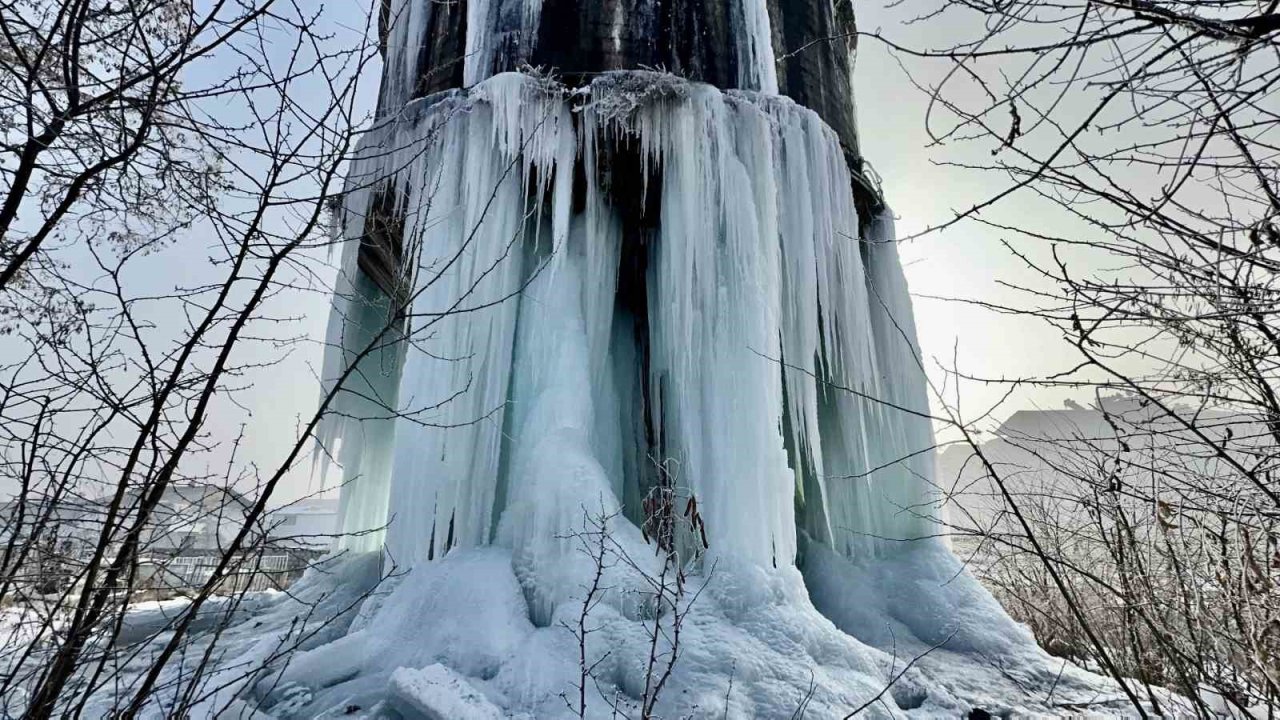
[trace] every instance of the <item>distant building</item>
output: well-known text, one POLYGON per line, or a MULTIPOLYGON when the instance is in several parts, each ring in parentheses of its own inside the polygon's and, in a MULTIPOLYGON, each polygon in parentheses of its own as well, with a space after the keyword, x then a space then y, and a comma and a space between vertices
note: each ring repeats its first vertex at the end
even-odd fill
POLYGON ((338 498, 308 498, 282 506, 272 511, 267 522, 267 531, 271 544, 276 547, 291 547, 316 551, 327 551, 332 543, 338 528, 337 522, 339 503, 338 498))
MULTIPOLYGON (((278 508, 245 529, 253 504, 235 489, 208 483, 185 483, 169 486, 150 511, 150 521, 143 530, 134 587, 165 597, 204 586, 227 555, 239 534, 241 550, 230 557, 217 592, 284 588, 293 582, 310 563, 328 551, 336 523, 336 500, 318 499, 303 500, 278 508)), ((25 503, 14 498, 0 506, 0 542, 31 546, 28 583, 40 593, 54 592, 71 581, 93 556, 113 495, 92 498, 59 498, 55 504, 29 498, 25 503)), ((139 492, 128 492, 119 505, 126 510, 126 522, 130 522, 145 499, 139 492)))
MULTIPOLYGON (((1088 407, 1069 401, 1064 408, 1017 410, 978 445, 983 457, 993 466, 1005 486, 1031 512, 1060 514, 1063 518, 1081 510, 1077 499, 1116 488, 1118 484, 1141 487, 1141 496, 1160 498, 1175 494, 1181 476, 1209 472, 1203 454, 1197 457, 1193 440, 1180 418, 1141 398, 1121 395, 1105 397, 1088 407)), ((1000 486, 987 471, 973 447, 958 442, 937 453, 937 480, 946 499, 947 522, 971 532, 996 529, 1013 522, 1000 486)), ((1234 431, 1236 439, 1257 434, 1243 418, 1218 411, 1188 408, 1168 408, 1190 422, 1193 418, 1197 431, 1221 438, 1234 431)))

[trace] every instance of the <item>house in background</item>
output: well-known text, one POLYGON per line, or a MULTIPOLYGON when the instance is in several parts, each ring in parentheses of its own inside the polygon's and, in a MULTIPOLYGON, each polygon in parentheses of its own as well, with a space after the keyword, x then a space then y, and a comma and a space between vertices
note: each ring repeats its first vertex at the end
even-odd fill
MULTIPOLYGON (((212 483, 183 483, 169 486, 156 504, 142 533, 134 588, 161 597, 179 595, 200 588, 208 581, 244 528, 253 503, 237 490, 212 483)), ((106 495, 90 498, 61 499, 50 511, 48 504, 31 498, 24 503, 12 499, 0 505, 0 541, 7 545, 12 538, 15 547, 29 546, 36 561, 26 564, 33 569, 25 583, 39 595, 58 591, 72 581, 93 555, 113 497, 106 495)), ((328 552, 336 523, 337 500, 306 499, 275 509, 249 528, 224 572, 217 593, 287 588, 310 564, 328 552)), ((129 492, 121 503, 130 521, 143 500, 137 492, 129 492)))
POLYGON ((339 502, 337 498, 305 498, 272 510, 266 523, 270 545, 280 548, 294 548, 311 551, 326 552, 330 548, 338 528, 337 520, 339 502))
POLYGON ((1233 438, 1235 447, 1268 440, 1265 428, 1242 417, 1219 410, 1175 406, 1167 412, 1142 399, 1124 394, 1103 397, 1086 406, 1068 400, 1062 408, 1017 410, 979 444, 980 452, 997 472, 1001 482, 997 484, 969 444, 955 443, 938 453, 936 479, 944 499, 944 510, 954 546, 959 552, 977 547, 985 532, 1020 531, 1001 491, 1001 483, 1017 500, 1022 512, 1035 519, 1050 519, 1061 525, 1087 521, 1084 499, 1123 487, 1139 489, 1138 496, 1158 499, 1172 507, 1179 503, 1184 485, 1212 475, 1215 458, 1205 455, 1178 417, 1194 422, 1198 431, 1225 443, 1233 438))

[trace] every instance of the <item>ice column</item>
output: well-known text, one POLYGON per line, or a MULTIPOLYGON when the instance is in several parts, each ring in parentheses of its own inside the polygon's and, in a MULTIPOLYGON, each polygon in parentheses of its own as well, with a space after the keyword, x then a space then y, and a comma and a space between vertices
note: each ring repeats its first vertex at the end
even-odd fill
MULTIPOLYGON (((581 92, 515 73, 493 76, 468 92, 416 103, 370 135, 354 176, 400 193, 409 295, 393 422, 365 412, 377 440, 352 443, 391 461, 389 470, 364 456, 340 457, 365 469, 344 495, 348 516, 389 522, 386 551, 398 564, 430 560, 454 546, 502 542, 533 555, 569 528, 584 506, 616 508, 637 519, 646 481, 642 460, 665 461, 702 511, 711 552, 774 567, 794 563, 802 534, 852 557, 876 553, 885 540, 919 535, 932 519, 931 432, 910 304, 887 215, 859 225, 848 169, 836 136, 815 114, 782 97, 717 89, 647 72, 602 76, 581 92), (617 285, 623 253, 642 253, 644 308, 623 308, 617 285), (652 231, 636 235, 614 207, 628 193, 657 193, 652 231), (626 169, 615 160, 620 151, 639 153, 641 169, 626 169)), ((346 264, 356 251, 368 192, 356 187, 345 207, 346 264)), ((358 353, 359 334, 347 331, 325 365, 328 378, 358 353)), ((358 418, 332 437, 352 437, 358 418)))

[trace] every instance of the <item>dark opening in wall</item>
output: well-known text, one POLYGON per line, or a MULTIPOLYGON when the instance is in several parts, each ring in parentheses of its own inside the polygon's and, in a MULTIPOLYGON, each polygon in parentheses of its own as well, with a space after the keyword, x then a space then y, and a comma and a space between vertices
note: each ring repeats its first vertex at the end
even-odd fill
POLYGON ((357 260, 359 269, 373 281, 387 296, 396 300, 395 307, 397 312, 407 298, 401 280, 401 269, 404 251, 404 217, 397 201, 395 188, 388 184, 375 193, 366 214, 364 228, 357 260))
POLYGON ((601 136, 597 140, 600 151, 596 181, 623 228, 614 305, 614 342, 629 344, 634 351, 619 355, 630 360, 632 367, 614 367, 616 381, 632 387, 619 389, 619 397, 629 399, 619 410, 630 419, 623 425, 636 427, 635 444, 624 461, 624 512, 634 522, 643 522, 642 500, 659 482, 667 452, 663 442, 661 409, 662 379, 654 377, 651 364, 650 309, 653 302, 650 285, 650 264, 658 232, 663 179, 661 167, 646 168, 639 141, 624 135, 610 139, 601 136))

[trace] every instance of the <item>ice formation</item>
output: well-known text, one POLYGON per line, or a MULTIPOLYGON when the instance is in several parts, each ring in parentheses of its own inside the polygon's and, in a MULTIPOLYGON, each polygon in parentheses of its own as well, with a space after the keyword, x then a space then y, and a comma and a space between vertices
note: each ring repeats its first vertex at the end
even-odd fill
MULTIPOLYGON (((978 707, 998 717, 1126 713, 1124 698, 1104 681, 1039 651, 1025 628, 1015 625, 950 553, 931 544, 894 551, 886 561, 856 565, 815 544, 802 575, 797 569, 724 562, 707 582, 684 626, 681 656, 653 717, 734 718, 842 717, 876 697, 865 717, 959 717, 978 707)), ((244 621, 218 633, 213 672, 199 677, 193 696, 201 699, 188 716, 268 720, 345 717, 403 720, 485 717, 544 719, 579 717, 567 699, 579 677, 579 645, 564 625, 576 624, 581 603, 570 600, 555 607, 554 623, 532 624, 511 551, 490 547, 457 550, 380 584, 377 553, 334 558, 307 575, 289 591, 239 608, 244 621)), ((636 699, 643 695, 652 618, 623 603, 604 602, 592 610, 586 656, 593 669, 586 718, 638 717, 636 699)), ((144 716, 161 718, 203 661, 209 639, 197 637, 196 644, 167 668, 155 704, 144 716)), ((112 695, 104 691, 84 715, 110 716, 112 695)), ((143 646, 132 653, 144 669, 150 648, 143 646)), ((166 637, 161 631, 153 642, 162 646, 166 637)))
MULTIPOLYGON (((849 0, 731 0, 704 4, 730 40, 732 62, 718 68, 731 90, 652 71, 592 72, 570 84, 537 72, 498 72, 530 59, 543 15, 571 16, 576 5, 548 0, 386 1, 385 71, 378 122, 360 144, 334 226, 344 240, 322 374, 328 414, 318 436, 319 471, 341 483, 341 535, 334 552, 286 592, 210 600, 199 613, 189 643, 165 665, 142 717, 166 718, 190 702, 188 716, 270 720, 347 717, 407 720, 487 718, 734 718, 937 716, 1125 710, 1123 698, 1105 681, 1047 656, 935 538, 931 430, 923 369, 889 209, 855 203, 850 113, 833 124, 779 93, 786 53, 774 55, 780 6, 826 21, 849 0), (427 35, 460 45, 458 88, 422 92, 427 35), (651 524, 654 498, 676 493, 691 524, 664 549, 681 544, 679 562, 667 562, 651 524), (654 658, 675 659, 659 694, 655 689, 654 658)), ((84 717, 113 717, 170 634, 179 602, 135 609, 115 638, 127 646, 87 700, 84 717)), ((653 22, 658 0, 585 0, 616 12, 599 21, 606 45, 654 45, 631 25, 653 22)), ((846 60, 799 67, 818 81, 846 60)))
MULTIPOLYGON (((344 564, 372 562, 398 574, 282 666, 268 666, 253 682, 218 691, 276 717, 313 717, 355 706, 375 717, 433 717, 452 707, 477 715, 577 716, 566 695, 584 664, 592 666, 592 717, 635 711, 645 696, 651 628, 673 619, 655 610, 650 579, 664 568, 643 528, 655 488, 674 485, 702 520, 701 551, 681 570, 697 588, 677 668, 660 706, 662 716, 739 717, 839 716, 876 697, 875 713, 1045 709, 1019 693, 1051 685, 1058 698, 1097 696, 1105 682, 1050 661, 935 539, 932 437, 923 369, 889 209, 859 215, 845 142, 818 114, 780 95, 770 17, 776 0, 728 2, 738 89, 726 90, 654 71, 610 71, 572 85, 534 71, 496 72, 530 56, 544 9, 540 0, 472 0, 466 3, 462 87, 420 96, 420 40, 449 4, 390 0, 380 120, 361 144, 336 221, 344 243, 324 367, 325 393, 339 387, 319 437, 326 471, 341 472, 342 508, 337 577, 361 575, 344 564), (581 614, 596 566, 580 542, 590 517, 607 518, 617 562, 603 572, 600 601, 581 614), (377 281, 364 265, 371 245, 397 264, 377 281), (580 647, 571 629, 584 622, 595 630, 580 647)), ((249 655, 316 622, 270 626, 249 655)), ((313 573, 297 593, 319 595, 335 581, 313 573)), ((274 613, 285 617, 297 601, 281 599, 274 613)))
MULTIPOLYGON (((147 717, 163 717, 176 697, 198 698, 190 714, 250 720, 639 717, 741 718, 842 717, 862 706, 869 716, 961 716, 978 707, 996 715, 1124 711, 1123 697, 1102 679, 1045 655, 938 540, 931 538, 931 436, 910 305, 887 212, 862 220, 851 199, 849 170, 833 132, 813 113, 778 95, 730 91, 650 72, 607 73, 576 90, 535 74, 497 74, 468 90, 427 97, 386 118, 364 141, 338 221, 346 242, 329 335, 326 390, 343 380, 321 441, 341 472, 344 536, 340 550, 287 591, 225 610, 244 621, 201 635, 166 667, 147 717), (663 480, 698 502, 707 537, 704 549, 679 568, 688 592, 664 607, 654 580, 669 568, 642 530, 651 489, 663 480), (389 293, 362 270, 360 250, 371 234, 391 232, 400 238, 405 262, 389 293), (650 714, 642 712, 654 678, 649 658, 679 656, 650 714), (601 565, 582 541, 593 516, 606 524, 610 554, 601 565)), ((141 666, 166 637, 161 623, 140 616, 130 626, 157 628, 129 652, 141 666)), ((109 715, 115 700, 104 688, 87 713, 109 715)))
MULTIPOLYGON (((798 531, 853 558, 875 553, 888 541, 920 536, 929 528, 932 436, 910 305, 887 214, 873 218, 862 238, 847 167, 837 140, 816 115, 782 97, 714 88, 647 73, 606 74, 579 92, 519 73, 494 76, 469 91, 413 103, 367 138, 344 214, 346 236, 360 239, 372 194, 393 192, 406 243, 419 259, 403 280, 413 299, 399 344, 378 349, 358 379, 409 414, 389 424, 368 392, 342 393, 362 408, 344 408, 336 436, 346 472, 344 528, 360 548, 376 547, 383 524, 388 555, 407 565, 439 556, 449 547, 490 544, 507 509, 505 544, 530 547, 562 528, 532 521, 550 505, 569 509, 602 496, 635 519, 659 461, 669 460, 704 512, 711 550, 775 567, 795 562, 798 531), (609 195, 618 190, 656 195, 654 227, 629 234, 609 195), (574 475, 570 495, 557 502, 534 490, 550 475, 574 475), (633 185, 618 167, 624 151, 640 158, 633 185)), ((339 293, 326 375, 334 378, 380 318, 374 287, 352 283, 353 293, 339 293)), ((343 266, 355 277, 359 242, 348 243, 343 266)))

